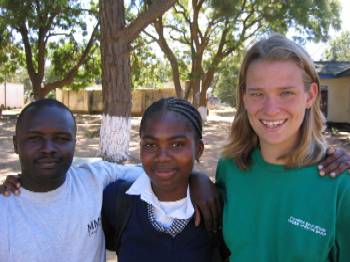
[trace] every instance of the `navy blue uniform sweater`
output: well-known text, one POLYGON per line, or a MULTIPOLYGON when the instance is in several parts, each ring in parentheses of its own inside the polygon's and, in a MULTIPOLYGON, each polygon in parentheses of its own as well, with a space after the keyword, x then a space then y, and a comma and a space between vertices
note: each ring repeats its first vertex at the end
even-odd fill
MULTIPOLYGON (((131 215, 121 237, 118 256, 118 262, 131 262, 135 261, 152 262, 162 261, 171 262, 184 262, 189 261, 204 262, 208 262, 212 261, 212 253, 211 238, 203 226, 195 227, 193 218, 188 224, 182 232, 173 237, 171 235, 157 231, 151 224, 148 218, 147 209, 147 204, 138 197, 136 195, 131 215)), ((115 192, 118 188, 119 182, 115 182, 107 187, 104 194, 103 206, 103 213, 104 225, 109 225, 103 229, 113 231, 113 222, 119 211, 111 212, 115 207, 115 192)), ((105 244, 109 247, 109 242, 105 244)))

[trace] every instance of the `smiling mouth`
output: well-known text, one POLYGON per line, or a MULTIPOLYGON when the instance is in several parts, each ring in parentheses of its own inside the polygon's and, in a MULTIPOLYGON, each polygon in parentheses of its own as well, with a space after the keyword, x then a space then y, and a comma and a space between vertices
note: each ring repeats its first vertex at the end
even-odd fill
POLYGON ((260 119, 259 121, 261 122, 263 126, 269 129, 276 129, 280 127, 286 123, 287 121, 287 119, 277 120, 266 120, 260 119))
POLYGON ((174 168, 155 168, 154 170, 154 174, 158 176, 159 177, 166 178, 170 177, 176 173, 176 169, 174 168))
POLYGON ((36 161, 37 165, 41 168, 46 169, 51 169, 56 168, 59 163, 59 160, 57 159, 50 159, 44 158, 46 159, 40 159, 36 161))

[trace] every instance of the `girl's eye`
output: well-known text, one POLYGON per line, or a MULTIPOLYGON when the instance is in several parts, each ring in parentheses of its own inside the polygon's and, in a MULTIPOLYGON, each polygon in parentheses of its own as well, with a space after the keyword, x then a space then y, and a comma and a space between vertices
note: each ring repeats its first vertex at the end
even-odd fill
POLYGON ((178 148, 183 146, 183 143, 179 142, 174 142, 171 144, 172 148, 178 148))
POLYGON ((155 150, 157 146, 155 145, 157 144, 151 143, 145 143, 144 145, 143 143, 143 148, 147 150, 155 150))

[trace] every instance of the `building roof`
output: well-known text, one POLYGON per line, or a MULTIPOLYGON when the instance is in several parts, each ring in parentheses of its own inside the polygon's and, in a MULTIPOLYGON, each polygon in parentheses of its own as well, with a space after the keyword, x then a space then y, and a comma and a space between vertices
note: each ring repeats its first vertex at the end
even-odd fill
POLYGON ((337 78, 339 77, 350 76, 350 61, 315 61, 314 63, 316 67, 316 69, 321 79, 322 78, 337 78))

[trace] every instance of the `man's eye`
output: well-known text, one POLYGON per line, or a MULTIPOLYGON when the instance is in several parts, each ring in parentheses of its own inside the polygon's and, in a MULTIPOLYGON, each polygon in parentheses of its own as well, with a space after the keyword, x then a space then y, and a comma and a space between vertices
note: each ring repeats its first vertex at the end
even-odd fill
POLYGON ((56 141, 60 143, 64 143, 70 141, 70 138, 66 137, 56 137, 55 140, 56 141))
POLYGON ((40 140, 40 137, 38 136, 31 136, 27 138, 29 139, 28 140, 32 141, 36 141, 40 140))

